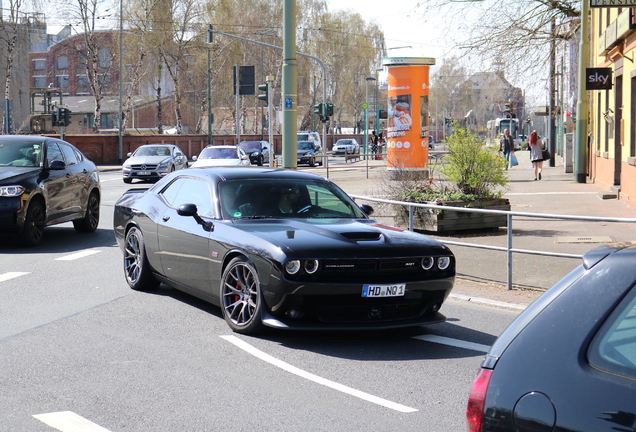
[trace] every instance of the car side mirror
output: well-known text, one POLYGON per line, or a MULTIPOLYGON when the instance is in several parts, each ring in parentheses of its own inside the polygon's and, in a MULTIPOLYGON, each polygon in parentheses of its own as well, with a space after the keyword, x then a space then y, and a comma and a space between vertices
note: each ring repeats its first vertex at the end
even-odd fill
POLYGON ((132 156, 132 152, 128 152, 127 155, 127 157, 131 157, 132 156))
POLYGON ((189 217, 193 217, 198 224, 202 226, 205 231, 210 232, 214 231, 214 226, 212 222, 208 222, 203 220, 198 214, 198 209, 196 205, 192 203, 183 204, 177 208, 177 215, 189 217))
POLYGON ((48 168, 51 170, 62 170, 66 169, 66 165, 65 162, 59 160, 55 160, 51 162, 50 161, 48 168))
POLYGON ((360 207, 363 212, 368 216, 370 216, 374 213, 374 209, 369 205, 365 204, 362 204, 360 207))
POLYGON ((195 154, 192 158, 193 161, 196 161, 198 158, 197 154, 196 156, 195 154))

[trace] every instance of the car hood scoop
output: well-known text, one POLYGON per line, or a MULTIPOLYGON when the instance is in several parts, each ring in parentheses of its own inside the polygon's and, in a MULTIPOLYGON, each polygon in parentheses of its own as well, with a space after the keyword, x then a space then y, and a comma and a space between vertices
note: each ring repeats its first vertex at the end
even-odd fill
POLYGON ((358 231, 356 232, 344 232, 340 233, 342 236, 355 241, 376 241, 382 239, 382 233, 378 231, 358 231))

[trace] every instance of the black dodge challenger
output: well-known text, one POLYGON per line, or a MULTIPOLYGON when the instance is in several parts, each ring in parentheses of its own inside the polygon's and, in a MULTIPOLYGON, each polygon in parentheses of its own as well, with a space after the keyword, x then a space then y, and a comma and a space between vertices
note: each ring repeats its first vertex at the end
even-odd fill
POLYGON ((148 189, 131 189, 117 201, 114 216, 115 235, 124 255, 123 264, 126 281, 134 290, 152 290, 161 282, 220 306, 228 325, 237 333, 254 334, 265 326, 283 329, 371 329, 413 326, 444 321, 445 317, 438 312, 453 287, 455 275, 455 259, 448 247, 428 237, 379 223, 369 218, 373 208, 366 205, 359 206, 333 182, 317 175, 289 170, 231 167, 180 170, 167 176, 148 189))

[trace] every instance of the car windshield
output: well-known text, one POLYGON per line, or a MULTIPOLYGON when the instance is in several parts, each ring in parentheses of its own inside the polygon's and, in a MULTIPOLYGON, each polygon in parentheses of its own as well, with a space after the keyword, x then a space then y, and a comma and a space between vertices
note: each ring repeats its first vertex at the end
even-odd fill
POLYGON ((208 148, 204 149, 198 159, 238 159, 239 157, 236 148, 217 148, 211 147, 213 148, 208 148))
POLYGON ((33 167, 40 166, 41 156, 41 142, 14 142, 4 141, 0 143, 0 166, 12 166, 33 167))
POLYGON ((305 134, 299 133, 297 135, 298 140, 309 140, 309 134, 305 134))
POLYGON ((171 156, 170 148, 166 146, 142 146, 136 150, 133 156, 171 156))
POLYGON ((244 142, 240 143, 240 147, 248 151, 260 150, 260 142, 256 141, 258 142, 244 142))
POLYGON ((349 145, 353 143, 352 140, 340 140, 336 143, 338 144, 343 145, 349 145))
POLYGON ((261 180, 241 179, 243 180, 230 180, 220 183, 219 188, 220 204, 224 218, 229 219, 291 218, 367 218, 351 198, 331 182, 318 180, 280 179, 272 179, 265 182, 261 180))
POLYGON ((313 149, 313 142, 307 141, 299 141, 297 146, 298 150, 309 150, 313 149))

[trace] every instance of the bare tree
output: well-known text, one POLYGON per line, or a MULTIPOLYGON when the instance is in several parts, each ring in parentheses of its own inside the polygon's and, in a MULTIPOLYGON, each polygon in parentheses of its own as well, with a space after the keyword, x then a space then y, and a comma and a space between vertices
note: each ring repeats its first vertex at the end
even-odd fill
MULTIPOLYGON (((10 100, 14 74, 15 58, 18 46, 18 42, 20 38, 24 40, 27 30, 25 26, 27 22, 26 16, 23 10, 26 6, 38 7, 38 4, 32 3, 25 4, 26 2, 22 0, 9 0, 9 9, 0 9, 0 43, 3 47, 4 61, 4 100, 10 100)), ((5 123, 7 119, 4 115, 2 120, 3 130, 9 129, 5 123)))
POLYGON ((549 41, 554 40, 568 40, 576 37, 580 25, 561 25, 567 23, 578 22, 580 18, 579 0, 530 0, 522 2, 511 0, 504 0, 496 2, 454 2, 450 0, 435 0, 431 2, 419 2, 418 6, 423 16, 438 20, 440 16, 447 20, 447 27, 456 33, 456 36, 448 34, 471 58, 473 64, 496 64, 510 76, 514 75, 525 76, 530 80, 546 74, 537 75, 537 71, 544 67, 549 54, 549 41), (554 19, 557 31, 552 32, 551 25, 554 19), (456 29, 468 29, 466 33, 456 29))

